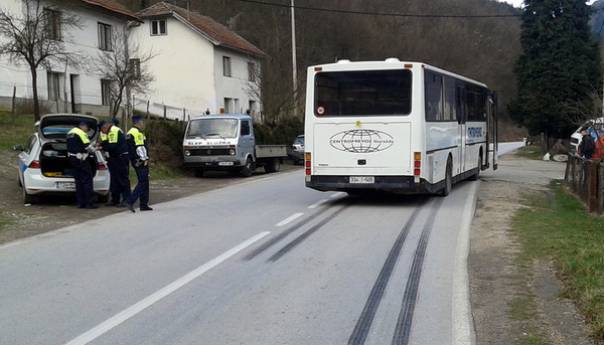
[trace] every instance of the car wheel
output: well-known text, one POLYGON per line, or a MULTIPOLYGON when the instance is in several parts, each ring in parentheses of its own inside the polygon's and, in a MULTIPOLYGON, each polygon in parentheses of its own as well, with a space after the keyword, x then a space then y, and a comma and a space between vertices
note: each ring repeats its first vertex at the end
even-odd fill
POLYGON ((248 157, 246 161, 246 162, 245 166, 241 169, 240 174, 244 177, 248 177, 252 176, 255 169, 254 163, 251 157, 248 157))
POLYGON ((202 168, 198 168, 194 170, 194 173, 195 177, 203 177, 204 175, 204 170, 202 168))
POLYGON ((453 185, 452 178, 452 165, 451 160, 450 158, 447 162, 446 173, 444 184, 444 185, 439 194, 440 196, 445 197, 449 195, 452 189, 452 183, 453 185))
POLYGON ((23 203, 26 204, 31 204, 36 203, 38 199, 37 198, 36 196, 29 194, 28 194, 26 189, 23 185, 21 189, 22 191, 23 203))

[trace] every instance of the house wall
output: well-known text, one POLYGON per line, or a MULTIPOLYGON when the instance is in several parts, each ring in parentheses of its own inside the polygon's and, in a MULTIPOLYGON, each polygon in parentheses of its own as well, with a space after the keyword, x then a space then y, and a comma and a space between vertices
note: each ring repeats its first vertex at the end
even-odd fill
POLYGON ((225 98, 229 98, 234 100, 238 100, 238 105, 232 109, 231 113, 245 113, 249 108, 249 101, 255 101, 257 107, 253 111, 257 116, 261 111, 259 83, 250 81, 249 79, 248 62, 255 62, 258 73, 258 78, 260 78, 260 71, 261 65, 259 60, 232 50, 219 47, 215 48, 214 69, 216 84, 216 102, 218 105, 218 111, 223 108, 226 113, 229 107, 225 102, 225 98), (231 61, 231 77, 224 76, 223 57, 230 57, 231 61))
POLYGON ((130 42, 134 45, 138 44, 141 52, 152 52, 154 57, 149 63, 148 67, 155 79, 146 95, 140 95, 140 103, 137 101, 137 109, 145 110, 146 100, 150 100, 150 113, 163 114, 162 105, 167 105, 167 117, 182 118, 182 107, 186 108, 188 115, 199 115, 208 108, 214 112, 217 108, 214 75, 214 45, 191 28, 173 17, 167 19, 167 35, 151 36, 151 21, 147 19, 138 27, 131 29, 130 42))
MULTIPOLYGON (((63 39, 67 51, 78 53, 78 65, 53 62, 50 71, 62 73, 61 88, 61 100, 57 102, 48 102, 48 84, 46 68, 38 68, 38 96, 44 101, 51 112, 72 112, 71 100, 72 90, 70 86, 70 75, 76 75, 74 91, 77 112, 98 115, 107 115, 110 107, 102 105, 101 90, 101 83, 102 75, 94 62, 101 51, 98 47, 98 21, 111 25, 114 32, 124 32, 127 22, 123 17, 114 16, 109 13, 68 1, 49 1, 56 8, 64 12, 74 14, 80 19, 81 28, 63 28, 63 39)), ((32 99, 32 84, 29 69, 22 63, 18 64, 4 57, 0 59, 0 106, 6 107, 10 106, 14 86, 16 89, 18 98, 32 99)), ((22 4, 20 0, 2 0, 2 7, 20 14, 22 4)))

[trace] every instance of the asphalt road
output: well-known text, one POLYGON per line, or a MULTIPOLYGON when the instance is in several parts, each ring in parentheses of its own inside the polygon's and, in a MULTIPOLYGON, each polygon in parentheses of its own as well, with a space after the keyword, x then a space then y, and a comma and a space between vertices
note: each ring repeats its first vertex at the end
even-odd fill
MULTIPOLYGON (((463 182, 446 198, 417 196, 367 200, 347 197, 344 193, 321 193, 303 188, 303 172, 298 171, 256 180, 158 205, 153 213, 121 213, 0 247, 0 345, 155 344, 159 345, 286 344, 471 344, 473 336, 469 306, 466 262, 470 226, 478 182, 463 182)), ((502 151, 518 147, 502 145, 502 151)))

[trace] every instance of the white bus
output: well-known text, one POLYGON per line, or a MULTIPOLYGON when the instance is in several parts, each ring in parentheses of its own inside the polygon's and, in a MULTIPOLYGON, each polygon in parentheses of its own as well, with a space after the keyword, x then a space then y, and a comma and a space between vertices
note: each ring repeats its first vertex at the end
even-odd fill
POLYGON ((402 62, 396 59, 374 62, 351 62, 346 60, 336 63, 310 67, 308 71, 305 131, 305 162, 306 186, 321 191, 344 191, 354 195, 376 190, 403 193, 433 193, 447 196, 455 183, 468 178, 477 178, 482 170, 489 168, 491 159, 495 170, 497 153, 496 95, 481 83, 426 64, 414 62, 402 62))

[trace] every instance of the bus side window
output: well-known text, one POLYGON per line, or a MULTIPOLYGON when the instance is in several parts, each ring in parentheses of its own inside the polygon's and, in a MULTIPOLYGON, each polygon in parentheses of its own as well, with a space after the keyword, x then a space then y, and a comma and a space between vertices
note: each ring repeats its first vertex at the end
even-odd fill
POLYGON ((443 121, 443 80, 442 76, 430 71, 425 71, 425 111, 426 121, 443 121))

